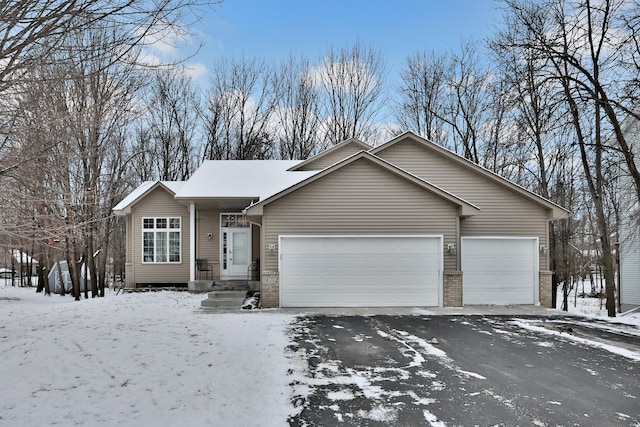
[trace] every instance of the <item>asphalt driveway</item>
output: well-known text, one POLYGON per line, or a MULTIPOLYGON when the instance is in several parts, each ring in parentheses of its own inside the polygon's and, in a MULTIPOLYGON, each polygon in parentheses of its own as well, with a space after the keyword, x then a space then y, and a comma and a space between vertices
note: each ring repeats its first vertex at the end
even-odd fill
POLYGON ((603 324, 568 317, 546 318, 515 318, 510 316, 323 316, 301 317, 296 323, 293 331, 296 344, 290 349, 307 361, 292 376, 299 415, 289 420, 292 426, 377 425, 411 426, 425 425, 442 426, 506 426, 525 425, 548 426, 639 426, 640 421, 640 339, 637 327, 628 327, 628 331, 610 330, 603 324))

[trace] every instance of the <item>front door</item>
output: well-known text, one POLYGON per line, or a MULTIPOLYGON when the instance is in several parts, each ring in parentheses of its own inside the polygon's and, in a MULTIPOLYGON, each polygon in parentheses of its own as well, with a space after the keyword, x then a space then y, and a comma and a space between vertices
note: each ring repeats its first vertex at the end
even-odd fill
POLYGON ((251 232, 250 224, 242 214, 222 214, 221 217, 220 247, 221 251, 221 278, 239 278, 246 279, 251 261, 251 232))

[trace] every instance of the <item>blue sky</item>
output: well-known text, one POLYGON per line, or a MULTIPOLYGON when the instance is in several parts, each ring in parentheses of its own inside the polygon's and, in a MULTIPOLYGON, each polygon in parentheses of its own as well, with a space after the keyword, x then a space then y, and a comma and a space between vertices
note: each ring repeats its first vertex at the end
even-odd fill
POLYGON ((243 56, 263 58, 269 63, 276 64, 291 54, 307 56, 314 63, 330 47, 338 48, 351 46, 356 40, 379 51, 387 63, 392 74, 401 69, 407 57, 415 52, 423 50, 447 51, 459 47, 462 40, 472 39, 480 41, 491 34, 500 17, 499 4, 496 0, 274 0, 226 0, 206 13, 202 23, 198 24, 195 29, 198 35, 193 41, 201 40, 204 45, 198 54, 189 60, 190 65, 198 63, 201 70, 210 69, 217 59, 243 56))

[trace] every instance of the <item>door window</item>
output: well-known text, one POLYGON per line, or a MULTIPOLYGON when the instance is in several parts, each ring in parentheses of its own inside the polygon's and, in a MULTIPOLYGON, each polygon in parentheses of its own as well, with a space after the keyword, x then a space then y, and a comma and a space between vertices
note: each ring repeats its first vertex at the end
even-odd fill
POLYGON ((246 215, 240 214, 221 214, 221 228, 246 228, 250 227, 250 223, 246 217, 246 215))
POLYGON ((247 265, 248 263, 247 257, 248 247, 248 233, 244 232, 237 232, 233 234, 233 265, 247 265))

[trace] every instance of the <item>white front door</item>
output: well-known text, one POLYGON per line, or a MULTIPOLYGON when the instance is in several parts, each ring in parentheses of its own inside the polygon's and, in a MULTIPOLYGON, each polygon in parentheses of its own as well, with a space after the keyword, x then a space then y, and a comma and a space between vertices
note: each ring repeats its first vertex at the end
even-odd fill
POLYGON ((247 277, 249 266, 251 262, 251 251, 250 228, 222 228, 220 233, 221 237, 221 278, 240 278, 244 279, 247 277))

